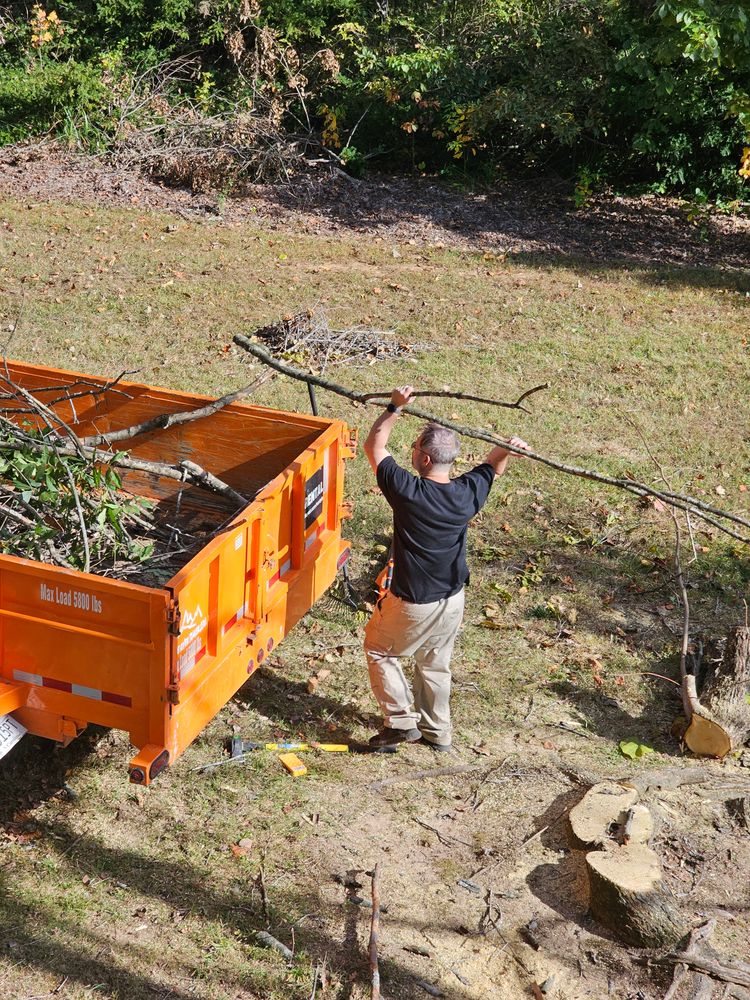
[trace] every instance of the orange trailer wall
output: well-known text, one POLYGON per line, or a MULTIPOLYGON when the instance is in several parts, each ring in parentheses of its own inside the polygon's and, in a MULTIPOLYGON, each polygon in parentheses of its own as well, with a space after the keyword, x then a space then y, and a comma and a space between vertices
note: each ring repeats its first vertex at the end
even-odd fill
POLYGON ((128 731, 135 746, 144 746, 164 728, 165 706, 160 701, 167 675, 169 650, 166 632, 167 593, 26 560, 1 557, 0 562, 0 676, 6 685, 20 688, 24 704, 13 714, 32 732, 67 743, 87 722, 128 731))
MULTIPOLYGON (((330 585, 349 551, 342 539, 344 461, 354 453, 354 443, 344 423, 236 403, 208 417, 126 442, 132 454, 149 460, 176 463, 186 457, 211 471, 248 497, 249 503, 162 588, 145 587, 0 554, 0 714, 11 711, 33 733, 68 743, 88 722, 126 730, 139 752, 131 763, 131 780, 147 784, 167 763, 172 763, 330 585)), ((55 408, 80 436, 129 426, 159 414, 194 409, 205 404, 205 398, 120 382, 99 397, 60 401, 55 408)), ((127 474, 127 486, 158 501, 172 503, 179 490, 197 510, 221 516, 223 501, 195 487, 145 474, 127 474)), ((80 379, 82 385, 104 386, 102 379, 11 362, 11 376, 31 391, 44 392, 80 379)))

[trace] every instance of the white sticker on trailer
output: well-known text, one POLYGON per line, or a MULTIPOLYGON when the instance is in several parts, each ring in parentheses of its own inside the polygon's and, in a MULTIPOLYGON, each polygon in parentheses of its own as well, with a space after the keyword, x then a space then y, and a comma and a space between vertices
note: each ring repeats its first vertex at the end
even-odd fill
POLYGON ((26 728, 19 722, 10 715, 0 716, 0 758, 4 757, 20 740, 27 732, 26 728))

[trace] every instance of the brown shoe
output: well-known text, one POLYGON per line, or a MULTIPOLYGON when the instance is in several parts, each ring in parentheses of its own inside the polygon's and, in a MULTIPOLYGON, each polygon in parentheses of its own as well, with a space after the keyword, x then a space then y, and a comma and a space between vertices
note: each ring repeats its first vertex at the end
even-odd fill
POLYGON ((419 741, 421 745, 426 745, 434 751, 442 753, 448 753, 452 752, 452 743, 444 744, 439 744, 431 741, 425 737, 423 735, 419 741))
POLYGON ((402 743, 414 743, 420 741, 422 735, 417 728, 405 729, 397 729, 385 727, 368 741, 370 747, 379 748, 392 747, 402 743))

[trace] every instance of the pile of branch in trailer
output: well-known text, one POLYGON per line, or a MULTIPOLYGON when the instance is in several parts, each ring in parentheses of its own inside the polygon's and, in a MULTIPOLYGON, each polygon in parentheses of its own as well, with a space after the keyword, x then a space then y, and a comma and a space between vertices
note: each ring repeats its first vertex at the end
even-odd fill
POLYGON ((143 461, 118 448, 121 443, 142 434, 206 416, 247 395, 270 377, 266 372, 252 384, 195 410, 169 414, 110 434, 81 437, 76 433, 76 422, 63 420, 55 406, 64 401, 75 415, 76 402, 111 390, 123 376, 103 386, 83 381, 30 391, 13 380, 7 366, 0 366, 0 552, 151 586, 163 586, 249 500, 193 462, 184 461, 175 465, 143 461), (126 490, 119 470, 133 470, 204 487, 225 500, 209 516, 187 507, 181 512, 180 492, 174 505, 166 507, 126 490))

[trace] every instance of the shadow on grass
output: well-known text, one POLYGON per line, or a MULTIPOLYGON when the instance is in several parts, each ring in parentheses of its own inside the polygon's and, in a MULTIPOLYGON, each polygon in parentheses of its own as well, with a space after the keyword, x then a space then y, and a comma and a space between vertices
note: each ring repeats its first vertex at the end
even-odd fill
MULTIPOLYGON (((99 878, 107 882, 113 892, 129 890, 166 904, 186 918, 218 922, 226 936, 237 937, 249 951, 241 976, 217 968, 217 981, 233 990, 248 990, 239 995, 266 999, 281 987, 287 1000, 308 998, 313 965, 326 959, 338 982, 328 994, 338 1000, 349 1000, 366 986, 370 975, 366 944, 369 928, 369 910, 347 903, 343 887, 340 905, 323 904, 316 891, 270 889, 266 907, 256 892, 248 900, 213 888, 206 873, 182 859, 178 862, 146 856, 138 851, 109 846, 89 836, 77 837, 64 822, 49 824, 45 831, 65 868, 62 877, 80 881, 82 871, 94 882, 99 878), (260 946, 254 934, 265 929, 297 953, 292 962, 260 946), (299 970, 298 985, 290 986, 288 974, 294 966, 299 970), (269 965, 278 982, 272 984, 267 969, 269 965)), ((121 934, 96 933, 74 918, 62 922, 58 916, 45 918, 44 909, 14 897, 9 877, 0 869, 0 926, 10 929, 3 942, 17 964, 60 975, 87 986, 97 984, 124 1000, 142 1000, 149 995, 187 1000, 195 995, 194 986, 177 985, 195 972, 170 957, 165 929, 152 923, 151 934, 165 939, 161 977, 126 969, 111 945, 125 947, 121 934), (75 947, 61 940, 67 933, 75 937, 75 947)), ((381 955, 381 976, 389 997, 411 1000, 418 992, 414 976, 397 961, 381 955)), ((404 926, 394 905, 383 924, 404 926)), ((460 1000, 469 995, 458 987, 442 995, 460 1000)), ((432 926, 429 921, 421 920, 418 927, 432 926)), ((206 981, 206 995, 210 995, 211 984, 206 981)), ((334 873, 320 873, 322 881, 334 873)))
POLYGON ((244 707, 260 713, 279 723, 281 727, 290 730, 290 737, 299 733, 310 739, 316 738, 330 742, 336 736, 348 739, 352 736, 352 731, 363 726, 372 728, 380 725, 380 717, 373 712, 366 711, 351 703, 341 701, 319 693, 309 694, 306 683, 289 679, 280 672, 263 667, 257 671, 235 696, 234 701, 244 707))
POLYGON ((0 763, 0 825, 11 821, 16 813, 35 808, 50 798, 66 795, 66 774, 94 752, 96 745, 106 735, 107 730, 97 726, 89 726, 79 737, 66 747, 62 747, 49 740, 34 736, 26 736, 0 763))
POLYGON ((634 715, 621 706, 615 699, 565 681, 554 681, 547 687, 584 719, 585 731, 617 743, 624 740, 648 745, 654 750, 666 756, 681 756, 677 742, 669 735, 672 723, 681 710, 681 702, 670 695, 662 697, 661 691, 654 686, 649 686, 649 698, 638 714, 634 715))
POLYGON ((719 288, 750 288, 747 274, 731 273, 728 268, 745 269, 750 258, 750 232, 724 225, 718 217, 708 215, 691 225, 684 210, 675 199, 594 197, 586 208, 575 210, 571 202, 570 186, 553 177, 529 183, 514 181, 501 189, 471 192, 451 190, 448 186, 424 180, 373 176, 361 184, 346 183, 346 197, 342 199, 340 184, 304 184, 271 189, 272 197, 291 210, 313 211, 336 225, 361 233, 363 227, 377 229, 385 238, 404 239, 404 227, 418 227, 419 235, 439 241, 456 232, 466 244, 503 251, 538 265, 574 269, 645 269, 646 279, 661 284, 663 277, 680 284, 719 288))
MULTIPOLYGON (((551 676, 537 683, 546 691, 553 693, 583 725, 586 731, 616 745, 624 739, 646 744, 666 755, 681 757, 677 741, 671 735, 672 724, 682 713, 679 660, 683 615, 674 575, 668 562, 653 557, 643 566, 639 551, 613 547, 540 545, 535 547, 544 551, 544 561, 539 563, 545 579, 532 590, 534 605, 526 610, 522 623, 530 646, 544 648, 551 676), (627 679, 637 675, 638 705, 632 708, 633 685, 627 679)), ((690 589, 690 635, 705 640, 725 637, 728 627, 745 618, 741 600, 746 574, 739 557, 732 557, 732 566, 706 560, 694 574, 694 589, 690 589), (723 565, 724 576, 716 574, 723 565)))

